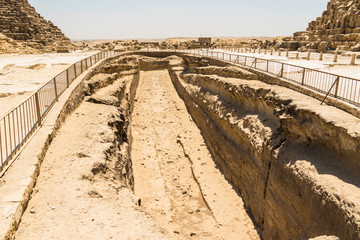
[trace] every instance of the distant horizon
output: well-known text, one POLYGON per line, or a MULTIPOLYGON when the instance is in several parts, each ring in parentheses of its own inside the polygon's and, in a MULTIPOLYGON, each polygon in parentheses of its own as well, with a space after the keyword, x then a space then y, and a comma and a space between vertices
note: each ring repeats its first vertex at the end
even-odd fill
POLYGON ((200 0, 194 1, 184 0, 180 3, 163 0, 139 0, 135 2, 120 0, 105 0, 101 1, 89 0, 79 0, 75 1, 69 0, 56 1, 42 0, 28 0, 40 15, 52 22, 61 29, 64 34, 72 40, 102 40, 107 39, 120 40, 143 39, 156 39, 179 38, 173 36, 192 36, 189 38, 196 38, 202 36, 216 37, 221 36, 239 38, 267 36, 271 38, 281 36, 290 36, 299 31, 305 31, 309 23, 319 17, 326 8, 328 0, 304 0, 300 2, 293 0, 275 0, 271 1, 261 0, 254 2, 242 0, 225 0, 220 3, 214 0, 200 0))
POLYGON ((102 39, 101 38, 97 39, 69 39, 72 41, 113 41, 118 40, 122 41, 131 40, 158 40, 177 39, 196 39, 200 37, 209 37, 213 39, 221 38, 219 39, 227 38, 238 39, 245 38, 243 39, 250 38, 267 38, 286 37, 291 37, 289 36, 244 36, 240 37, 230 36, 202 36, 192 37, 182 36, 180 37, 175 37, 155 38, 131 38, 121 39, 117 38, 109 39, 106 38, 102 39))

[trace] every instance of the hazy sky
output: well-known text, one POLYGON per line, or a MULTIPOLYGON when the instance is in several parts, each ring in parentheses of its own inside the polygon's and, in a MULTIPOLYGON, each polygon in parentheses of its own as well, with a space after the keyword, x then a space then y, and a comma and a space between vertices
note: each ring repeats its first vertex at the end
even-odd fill
POLYGON ((309 22, 319 17, 326 8, 327 0, 224 0, 220 1, 212 0, 138 0, 134 1, 116 0, 27 0, 42 16, 49 20, 62 29, 65 34, 72 39, 120 39, 143 38, 161 38, 186 36, 191 37, 208 36, 212 37, 223 36, 245 37, 250 36, 278 36, 291 35, 297 31, 305 30, 309 22))

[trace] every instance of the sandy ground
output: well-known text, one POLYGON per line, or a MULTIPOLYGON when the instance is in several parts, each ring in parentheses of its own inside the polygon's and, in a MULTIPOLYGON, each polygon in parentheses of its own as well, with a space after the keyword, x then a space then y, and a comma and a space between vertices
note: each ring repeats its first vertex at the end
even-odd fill
POLYGON ((170 239, 224 239, 229 240, 234 239, 260 239, 251 220, 245 211, 241 197, 237 194, 216 167, 206 146, 199 130, 189 115, 183 102, 177 94, 171 82, 170 76, 166 70, 159 71, 142 72, 134 108, 132 126, 133 136, 132 155, 135 183, 135 194, 141 198, 144 210, 153 216, 156 221, 170 239))
POLYGON ((0 117, 7 113, 10 110, 20 104, 44 84, 49 81, 59 73, 66 69, 72 64, 96 53, 97 52, 74 52, 72 53, 56 53, 52 54, 30 55, 10 54, 0 55, 0 117))
POLYGON ((104 151, 108 150, 114 143, 115 134, 108 124, 109 120, 117 110, 117 107, 84 102, 74 113, 70 115, 57 136, 53 141, 45 157, 38 180, 27 209, 23 216, 22 221, 14 239, 18 240, 81 239, 91 240, 126 239, 141 239, 158 240, 165 239, 159 228, 157 228, 153 219, 136 206, 137 198, 114 177, 111 173, 101 174, 101 165, 106 161, 104 151), (95 169, 100 171, 94 175, 95 169))

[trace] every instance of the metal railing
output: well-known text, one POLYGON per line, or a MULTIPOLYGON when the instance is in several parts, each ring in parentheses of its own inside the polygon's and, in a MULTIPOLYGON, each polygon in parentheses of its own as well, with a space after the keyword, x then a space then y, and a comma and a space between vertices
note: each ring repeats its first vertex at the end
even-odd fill
POLYGON ((26 100, 3 117, 0 120, 0 173, 9 162, 9 161, 17 152, 34 132, 39 127, 49 111, 61 95, 77 77, 90 67, 100 60, 107 57, 117 55, 117 53, 111 52, 100 52, 73 64, 68 68, 57 75, 38 90, 26 100))
POLYGON ((329 96, 345 101, 354 105, 360 108, 360 79, 342 76, 318 70, 303 67, 267 59, 265 59, 237 54, 209 50, 195 49, 189 49, 187 50, 180 50, 180 51, 218 59, 245 66, 266 72, 289 81, 309 88, 329 96))

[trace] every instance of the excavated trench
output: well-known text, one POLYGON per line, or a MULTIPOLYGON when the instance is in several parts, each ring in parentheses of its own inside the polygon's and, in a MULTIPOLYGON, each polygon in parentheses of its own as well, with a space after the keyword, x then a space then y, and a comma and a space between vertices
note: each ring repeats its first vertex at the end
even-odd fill
POLYGON ((336 236, 342 239, 360 239, 360 120, 338 109, 328 106, 320 106, 319 101, 286 88, 262 82, 258 75, 220 61, 187 55, 154 52, 118 57, 108 60, 80 85, 69 100, 66 109, 71 113, 51 145, 43 163, 38 182, 16 235, 16 239, 60 238, 77 239, 302 239, 308 239, 320 236, 336 236), (56 191, 67 191, 69 195, 58 195, 56 191), (67 233, 62 232, 64 225, 68 229, 67 233), (61 213, 55 213, 57 208, 61 208, 61 213), (60 225, 51 231, 53 225, 60 225))

